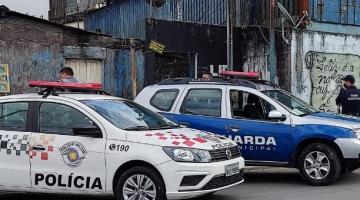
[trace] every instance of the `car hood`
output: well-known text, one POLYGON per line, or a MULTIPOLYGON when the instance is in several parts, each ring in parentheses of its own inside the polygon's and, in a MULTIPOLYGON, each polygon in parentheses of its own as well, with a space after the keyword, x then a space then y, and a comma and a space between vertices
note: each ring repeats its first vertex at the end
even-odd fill
POLYGON ((304 117, 309 123, 314 124, 319 124, 336 126, 346 128, 352 129, 356 128, 356 129, 360 128, 360 118, 346 115, 336 114, 337 113, 318 112, 320 113, 316 113, 304 117))
POLYGON ((193 148, 210 150, 219 149, 235 146, 237 145, 236 143, 223 136, 218 135, 211 133, 194 129, 186 128, 180 128, 176 129, 157 130, 139 131, 132 131, 128 132, 127 136, 127 140, 131 142, 143 143, 153 145, 164 146, 193 148))

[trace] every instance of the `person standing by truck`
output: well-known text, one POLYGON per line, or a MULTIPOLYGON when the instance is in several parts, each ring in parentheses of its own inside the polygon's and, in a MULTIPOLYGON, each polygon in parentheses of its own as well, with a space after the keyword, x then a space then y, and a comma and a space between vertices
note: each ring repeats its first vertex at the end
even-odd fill
POLYGON ((337 105, 342 107, 341 113, 343 114, 356 116, 360 116, 360 92, 354 84, 355 84, 355 78, 351 75, 347 75, 342 79, 343 83, 343 87, 340 90, 340 92, 336 99, 336 103, 337 105))

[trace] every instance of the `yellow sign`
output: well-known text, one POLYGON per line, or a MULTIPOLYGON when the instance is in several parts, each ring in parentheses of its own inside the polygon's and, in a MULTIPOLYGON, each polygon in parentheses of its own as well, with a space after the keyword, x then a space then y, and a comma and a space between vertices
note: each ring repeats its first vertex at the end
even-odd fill
POLYGON ((9 66, 6 64, 0 64, 0 93, 9 93, 10 91, 9 73, 9 66))
POLYGON ((158 42, 154 40, 151 40, 150 44, 149 45, 149 49, 159 54, 163 54, 163 53, 165 49, 165 45, 158 42))

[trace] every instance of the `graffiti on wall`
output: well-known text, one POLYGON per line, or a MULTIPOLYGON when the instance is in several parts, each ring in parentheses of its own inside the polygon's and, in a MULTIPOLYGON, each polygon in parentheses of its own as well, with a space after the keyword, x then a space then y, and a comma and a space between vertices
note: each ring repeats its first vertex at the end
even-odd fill
POLYGON ((317 109, 321 111, 330 112, 337 112, 338 108, 335 102, 335 100, 340 90, 342 82, 343 77, 350 74, 354 76, 356 80, 356 85, 360 86, 359 82, 360 78, 360 55, 341 54, 317 52, 309 51, 306 56, 306 67, 310 70, 311 76, 312 87, 311 98, 311 104, 317 109))

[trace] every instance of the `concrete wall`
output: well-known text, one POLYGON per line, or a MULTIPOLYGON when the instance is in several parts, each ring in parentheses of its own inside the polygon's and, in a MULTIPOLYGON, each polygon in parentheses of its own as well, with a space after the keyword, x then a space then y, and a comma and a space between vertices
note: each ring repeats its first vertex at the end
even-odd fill
MULTIPOLYGON (((292 78, 291 90, 295 95, 312 104, 318 109, 326 111, 336 111, 337 108, 334 102, 339 90, 339 86, 341 83, 341 79, 344 75, 353 74, 358 81, 360 78, 360 35, 352 35, 329 33, 313 31, 293 31, 292 35, 291 50, 291 64, 292 78)), ((360 82, 356 82, 358 86, 360 86, 360 82)))
MULTIPOLYGON (((256 29, 247 29, 243 31, 242 38, 242 50, 241 54, 236 55, 242 55, 243 62, 241 70, 242 69, 245 71, 257 72, 260 74, 260 78, 266 80, 270 80, 269 58, 270 54, 270 50, 269 45, 267 40, 268 32, 266 29, 254 28, 256 29)), ((280 85, 280 87, 289 91, 291 90, 291 81, 290 58, 290 46, 284 42, 281 33, 276 33, 276 50, 275 54, 277 55, 276 63, 277 61, 276 78, 276 83, 280 85)))

